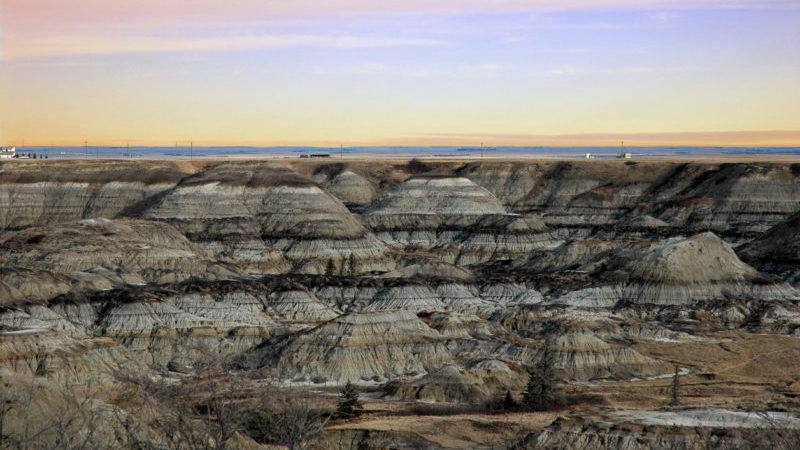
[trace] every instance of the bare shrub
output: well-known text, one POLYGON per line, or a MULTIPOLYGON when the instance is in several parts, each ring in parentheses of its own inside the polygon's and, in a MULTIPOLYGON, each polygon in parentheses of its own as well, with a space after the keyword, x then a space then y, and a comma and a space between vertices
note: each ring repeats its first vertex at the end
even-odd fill
POLYGON ((243 431, 257 442, 271 444, 283 445, 293 450, 306 448, 309 442, 320 433, 330 417, 330 412, 314 407, 310 400, 289 393, 269 392, 263 396, 254 406, 243 412, 243 431))

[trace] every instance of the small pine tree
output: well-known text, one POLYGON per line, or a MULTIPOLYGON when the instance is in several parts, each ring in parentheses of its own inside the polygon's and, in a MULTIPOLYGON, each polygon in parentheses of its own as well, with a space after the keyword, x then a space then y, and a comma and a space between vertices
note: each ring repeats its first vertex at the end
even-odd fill
POLYGON ((672 381, 671 394, 671 398, 669 404, 672 406, 676 406, 680 403, 679 394, 680 381, 679 380, 679 367, 676 365, 674 369, 674 373, 672 381))
POLYGON ((354 275, 356 271, 356 264, 354 256, 351 252, 348 257, 348 274, 350 275, 354 275))
POLYGON ((510 390, 507 390, 505 397, 503 401, 503 410, 509 410, 513 409, 517 407, 517 403, 516 402, 513 398, 510 392, 510 390))
POLYGON ((337 408, 333 416, 338 419, 348 419, 358 417, 363 413, 363 406, 358 398, 358 394, 352 384, 348 381, 343 389, 337 404, 337 408))
POLYGON ((562 394, 558 385, 559 381, 555 366, 556 362, 556 353, 554 347, 554 339, 548 336, 542 348, 538 359, 530 372, 528 382, 523 397, 523 403, 530 408, 536 410, 546 410, 554 407, 562 403, 562 394))
POLYGON ((336 271, 336 267, 334 261, 333 263, 333 259, 329 258, 327 262, 327 265, 325 271, 325 275, 328 276, 332 276, 334 275, 336 271))

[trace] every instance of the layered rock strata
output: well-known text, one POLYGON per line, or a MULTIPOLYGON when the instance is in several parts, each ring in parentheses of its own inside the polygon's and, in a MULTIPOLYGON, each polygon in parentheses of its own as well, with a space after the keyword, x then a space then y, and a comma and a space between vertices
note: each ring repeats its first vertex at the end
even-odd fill
POLYGON ((192 240, 201 244, 223 261, 244 265, 245 270, 256 273, 279 273, 291 269, 303 272, 323 273, 330 259, 341 269, 344 261, 352 254, 358 271, 387 270, 391 265, 385 254, 385 247, 355 219, 341 202, 309 180, 283 167, 266 165, 248 165, 222 164, 194 177, 186 179, 147 207, 140 215, 145 218, 169 222, 188 236, 192 240))
POLYGON ((276 354, 267 356, 262 362, 268 367, 275 367, 276 375, 281 379, 341 383, 348 381, 359 383, 374 381, 381 382, 400 377, 412 377, 427 373, 453 361, 452 356, 445 346, 441 335, 429 327, 412 313, 405 311, 357 313, 348 314, 290 338, 278 348, 276 354))

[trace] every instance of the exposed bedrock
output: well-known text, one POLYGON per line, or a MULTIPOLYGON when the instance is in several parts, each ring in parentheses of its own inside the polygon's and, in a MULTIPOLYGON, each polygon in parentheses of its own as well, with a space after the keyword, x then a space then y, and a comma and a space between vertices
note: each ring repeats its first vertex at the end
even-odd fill
POLYGON ((543 161, 531 162, 382 161, 298 162, 86 162, 0 163, 0 346, 3 366, 60 379, 87 379, 94 364, 108 374, 124 360, 159 370, 189 371, 198 360, 212 356, 238 362, 273 381, 289 383, 396 383, 395 398, 458 401, 489 396, 525 381, 524 369, 535 362, 550 326, 558 324, 557 365, 565 381, 644 377, 670 374, 673 367, 642 347, 705 341, 704 332, 727 328, 800 336, 798 277, 799 169, 787 163, 724 164, 639 161, 543 161))
POLYGON ((640 256, 629 263, 631 281, 622 290, 621 296, 622 300, 638 303, 665 304, 690 304, 694 302, 725 298, 753 298, 763 300, 800 300, 800 293, 771 276, 759 272, 741 261, 730 246, 712 233, 704 233, 687 238, 672 238, 653 245, 640 256))
MULTIPOLYGON (((511 213, 538 213, 556 231, 591 233, 610 227, 624 234, 630 226, 661 235, 712 230, 727 240, 751 237, 778 223, 800 208, 800 172, 790 163, 727 163, 643 161, 555 161, 513 162, 491 161, 456 163, 440 161, 425 162, 422 167, 376 162, 346 162, 305 167, 294 162, 285 163, 315 179, 323 188, 349 205, 364 206, 371 199, 399 188, 412 194, 431 190, 429 183, 445 185, 436 186, 441 212, 494 214, 511 213), (452 190, 466 179, 479 188, 459 187, 469 194, 459 202, 453 202, 452 190), (456 205, 470 205, 466 210, 454 211, 456 205), (478 194, 490 194, 498 203, 487 202, 487 196, 478 194), (314 168, 334 167, 315 173, 314 168), (400 188, 410 176, 410 185, 400 188)), ((179 184, 207 183, 225 171, 231 176, 219 184, 249 184, 269 167, 284 174, 294 173, 278 163, 257 162, 235 163, 164 161, 133 162, 125 161, 51 161, 43 162, 17 161, 4 163, 0 175, 0 227, 8 229, 95 217, 113 218, 118 215, 136 215, 160 199, 161 195, 179 184)), ((431 203, 429 199, 419 198, 383 205, 390 211, 402 206, 407 210, 416 202, 431 203)), ((310 179, 294 174, 304 187, 313 184, 310 179)), ((218 205, 214 209, 237 208, 236 204, 218 205)), ((277 179, 272 186, 295 183, 277 179)))
POLYGON ((370 181, 360 175, 349 170, 344 170, 336 174, 332 174, 328 175, 322 172, 316 174, 313 178, 314 181, 319 183, 329 192, 341 200, 345 205, 357 207, 366 205, 373 201, 378 195, 377 190, 370 181))
POLYGON ((332 259, 339 268, 352 254, 358 273, 392 268, 383 244, 359 223, 341 202, 311 181, 281 166, 262 165, 223 164, 186 180, 157 199, 140 213, 142 217, 152 220, 166 221, 225 261, 245 265, 246 270, 257 273, 279 273, 292 269, 300 272, 321 273, 325 271, 327 261, 332 259))
POLYGON ((444 339, 439 333, 429 327, 414 314, 407 311, 349 313, 310 330, 288 338, 283 342, 274 345, 255 352, 255 359, 260 359, 259 364, 273 370, 275 376, 281 379, 299 381, 343 383, 349 380, 355 383, 373 382, 383 382, 399 377, 414 376, 436 370, 444 364, 453 362, 453 357, 445 346, 444 339))
POLYGON ((241 275, 238 271, 210 260, 204 251, 167 224, 138 220, 85 219, 78 222, 43 226, 34 226, 10 235, 0 241, 0 260, 6 268, 0 284, 18 292, 7 292, 10 298, 20 298, 20 292, 30 300, 44 300, 65 292, 70 288, 80 290, 100 290, 128 284, 163 283, 179 282, 192 277, 210 280, 233 278, 241 275))
POLYGON ((687 237, 675 237, 657 241, 643 241, 639 240, 612 242, 589 239, 572 242, 550 252, 537 252, 526 262, 519 261, 513 265, 533 276, 538 273, 568 275, 582 282, 578 283, 563 282, 549 291, 556 303, 584 307, 610 307, 620 302, 639 305, 689 305, 718 300, 738 300, 791 301, 800 299, 800 292, 770 273, 760 272, 740 260, 730 245, 712 233, 707 232, 687 237))
POLYGON ((137 162, 117 161, 110 163, 91 161, 58 161, 52 160, 43 165, 27 162, 0 167, 0 229, 19 229, 35 225, 44 225, 62 222, 74 222, 82 219, 99 217, 112 218, 132 205, 163 192, 177 184, 181 179, 191 173, 192 168, 183 166, 180 162, 154 161, 142 165, 137 162))
POLYGON ((11 369, 20 374, 43 376, 63 384, 88 383, 105 383, 113 380, 116 373, 129 370, 147 371, 148 366, 133 358, 126 348, 113 339, 100 337, 82 339, 73 337, 53 329, 36 329, 22 332, 0 332, 0 367, 11 369))
POLYGON ((501 396, 509 389, 522 389, 527 378, 527 373, 520 365, 510 364, 496 360, 483 360, 467 369, 461 369, 457 366, 448 364, 431 373, 412 381, 400 381, 387 383, 383 388, 386 398, 411 401, 420 400, 424 401, 470 403, 477 403, 501 396))
POLYGON ((162 302, 143 302, 125 303, 101 312, 95 326, 98 334, 116 339, 124 346, 131 356, 145 363, 174 370, 183 370, 200 360, 232 358, 254 347, 279 330, 278 324, 264 313, 254 312, 225 298, 219 300, 203 295, 189 295, 168 299, 162 302))
POLYGON ((508 214, 500 201, 488 191, 464 177, 438 177, 420 176, 408 180, 385 193, 368 207, 362 219, 379 237, 390 245, 434 248, 443 260, 453 263, 468 264, 483 262, 493 258, 510 258, 533 249, 551 247, 558 244, 548 228, 537 218, 508 214))
POLYGON ((369 213, 375 215, 410 214, 462 215, 480 215, 505 214, 506 211, 501 202, 492 194, 466 178, 460 177, 437 177, 419 176, 410 179, 386 193, 373 203, 368 209, 369 213))
POLYGON ((266 301, 268 310, 274 313, 279 320, 289 322, 317 323, 331 320, 342 313, 324 304, 311 293, 303 290, 291 290, 289 291, 280 291, 271 293, 266 301))
POLYGON ((790 164, 774 163, 732 163, 726 164, 635 161, 600 162, 595 160, 527 163, 474 162, 459 168, 458 172, 493 193, 512 212, 535 212, 543 216, 546 223, 566 236, 577 237, 608 230, 618 235, 694 233, 709 230, 731 239, 754 235, 781 221, 800 207, 800 172, 790 164), (631 223, 636 216, 650 216, 660 222, 631 223))
POLYGON ((706 449, 711 448, 746 448, 751 449, 792 448, 797 438, 800 422, 791 414, 776 412, 757 413, 710 408, 673 411, 620 410, 597 419, 585 419, 577 417, 560 417, 545 429, 527 436, 520 444, 521 448, 537 449, 542 448, 576 448, 640 450, 658 448, 706 449))
POLYGON ((760 270, 777 274, 783 279, 795 286, 800 287, 800 211, 746 244, 736 249, 742 259, 760 270))

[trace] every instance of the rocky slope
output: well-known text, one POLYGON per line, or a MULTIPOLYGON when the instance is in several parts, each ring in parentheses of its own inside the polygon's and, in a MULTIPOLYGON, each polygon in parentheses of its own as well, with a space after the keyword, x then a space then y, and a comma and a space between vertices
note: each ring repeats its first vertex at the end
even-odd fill
POLYGON ((329 382, 342 383, 347 381, 374 382, 385 381, 401 376, 414 376, 432 371, 452 361, 452 356, 446 348, 442 336, 423 322, 412 312, 403 311, 356 313, 347 314, 311 330, 303 332, 267 349, 276 353, 261 356, 261 364, 274 368, 279 379, 319 383, 329 382))
POLYGON ((288 271, 287 259, 300 272, 323 273, 329 259, 339 264, 353 254, 359 271, 384 270, 391 267, 385 255, 385 247, 355 219, 341 202, 309 180, 281 166, 261 165, 222 164, 203 173, 183 180, 179 185, 145 205, 141 205, 140 217, 170 223, 224 261, 247 264, 246 270, 257 273, 275 273, 288 271))
MULTIPOLYGON (((20 374, 41 376, 62 384, 110 379, 122 369, 178 379, 194 372, 202 360, 218 359, 267 385, 305 389, 331 387, 350 381, 387 401, 479 403, 522 388, 547 338, 554 339, 558 375, 572 388, 597 381, 654 380, 673 373, 678 348, 707 345, 725 347, 730 343, 709 335, 726 331, 748 336, 800 336, 797 233, 800 222, 800 166, 786 163, 685 163, 662 161, 379 161, 104 162, 0 162, 0 366, 20 374)), ((593 446, 681 445, 698 439, 685 429, 675 438, 649 435, 638 421, 615 416, 610 423, 627 423, 617 437, 604 425, 560 422, 527 440, 528 444, 548 446, 556 442, 593 446), (646 440, 631 440, 638 431, 646 440)))

